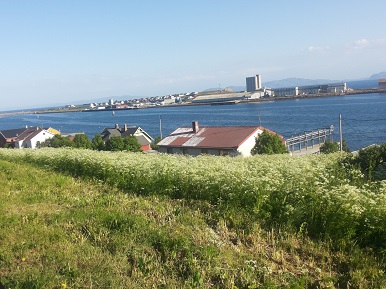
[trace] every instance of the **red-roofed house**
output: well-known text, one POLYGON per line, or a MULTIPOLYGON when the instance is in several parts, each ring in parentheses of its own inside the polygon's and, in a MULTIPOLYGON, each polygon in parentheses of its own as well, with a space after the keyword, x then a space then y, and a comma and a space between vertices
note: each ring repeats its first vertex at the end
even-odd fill
POLYGON ((196 156, 202 154, 238 156, 236 155, 251 156, 251 151, 255 144, 256 137, 265 130, 271 133, 273 132, 261 126, 240 126, 228 127, 224 126, 218 127, 199 127, 198 122, 193 122, 191 127, 181 127, 177 129, 157 144, 159 148, 159 152, 173 154, 186 154, 196 156))

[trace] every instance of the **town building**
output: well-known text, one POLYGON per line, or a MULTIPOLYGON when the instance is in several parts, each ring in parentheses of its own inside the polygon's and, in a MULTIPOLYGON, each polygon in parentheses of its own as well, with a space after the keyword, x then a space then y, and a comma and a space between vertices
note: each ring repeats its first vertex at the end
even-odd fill
POLYGON ((383 79, 379 79, 378 84, 378 88, 381 89, 386 89, 386 78, 381 78, 383 79))
POLYGON ((247 92, 253 92, 258 90, 262 88, 261 82, 261 78, 260 75, 258 75, 251 77, 247 77, 246 80, 246 88, 247 92))
POLYGON ((142 151, 147 151, 151 149, 151 144, 153 140, 153 138, 141 128, 137 126, 127 126, 125 123, 123 127, 121 129, 117 123, 114 128, 106 128, 101 132, 102 140, 105 142, 109 140, 110 138, 118 136, 123 138, 127 136, 135 136, 141 146, 142 151))
POLYGON ((191 127, 182 127, 178 128, 168 136, 162 140, 157 144, 161 153, 176 154, 182 154, 196 156, 202 154, 225 156, 250 156, 252 148, 254 147, 256 139, 264 130, 274 134, 275 133, 260 126, 233 126, 229 127, 223 126, 211 126, 199 127, 198 121, 193 121, 191 127))
POLYGON ((294 87, 292 88, 280 88, 274 89, 274 96, 277 97, 295 96, 299 95, 299 89, 298 87, 294 87))
POLYGON ((341 93, 345 93, 347 90, 347 84, 344 82, 340 83, 327 84, 317 85, 313 85, 296 87, 278 88, 274 89, 274 96, 277 97, 295 96, 302 95, 307 95, 329 93, 337 94, 341 93))

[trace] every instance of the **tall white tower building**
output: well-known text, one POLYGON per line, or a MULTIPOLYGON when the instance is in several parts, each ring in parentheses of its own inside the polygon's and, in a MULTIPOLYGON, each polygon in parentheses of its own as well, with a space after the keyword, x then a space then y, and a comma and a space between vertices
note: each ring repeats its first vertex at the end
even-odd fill
POLYGON ((253 92, 260 89, 262 87, 261 84, 261 79, 260 75, 258 75, 251 77, 247 77, 246 80, 246 84, 247 92, 253 92))

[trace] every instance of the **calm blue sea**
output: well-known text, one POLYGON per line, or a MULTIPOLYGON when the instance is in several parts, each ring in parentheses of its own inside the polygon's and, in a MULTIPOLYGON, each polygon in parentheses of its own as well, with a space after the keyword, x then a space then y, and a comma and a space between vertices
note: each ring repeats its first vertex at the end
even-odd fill
POLYGON ((35 126, 52 127, 63 132, 84 132, 91 138, 107 127, 114 127, 115 123, 123 127, 123 124, 139 126, 155 138, 160 135, 160 118, 162 118, 162 133, 164 137, 179 126, 190 126, 192 121, 198 121, 200 126, 228 126, 261 125, 282 135, 286 138, 319 128, 327 128, 331 125, 335 126, 334 139, 339 140, 339 113, 343 117, 343 137, 352 151, 375 143, 380 144, 386 142, 386 94, 375 93, 331 97, 274 101, 269 101, 258 103, 238 104, 234 105, 161 107, 135 110, 116 111, 114 116, 110 111, 89 113, 83 112, 17 115, 0 118, 0 130, 19 128, 27 126, 35 126))

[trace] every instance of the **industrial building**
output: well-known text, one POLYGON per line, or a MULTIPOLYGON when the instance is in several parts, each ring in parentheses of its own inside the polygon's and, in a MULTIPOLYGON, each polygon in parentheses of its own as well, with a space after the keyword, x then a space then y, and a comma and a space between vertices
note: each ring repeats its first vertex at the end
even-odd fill
POLYGON ((304 95, 320 94, 325 93, 345 93, 347 90, 347 84, 344 82, 340 83, 328 84, 320 85, 316 85, 296 87, 282 88, 278 88, 274 89, 274 96, 277 97, 293 96, 304 95))
POLYGON ((386 89, 386 78, 381 78, 383 79, 379 79, 378 84, 378 88, 381 89, 386 89))
POLYGON ((253 92, 258 90, 262 88, 260 75, 258 75, 251 77, 247 77, 246 80, 246 86, 247 92, 253 92))

